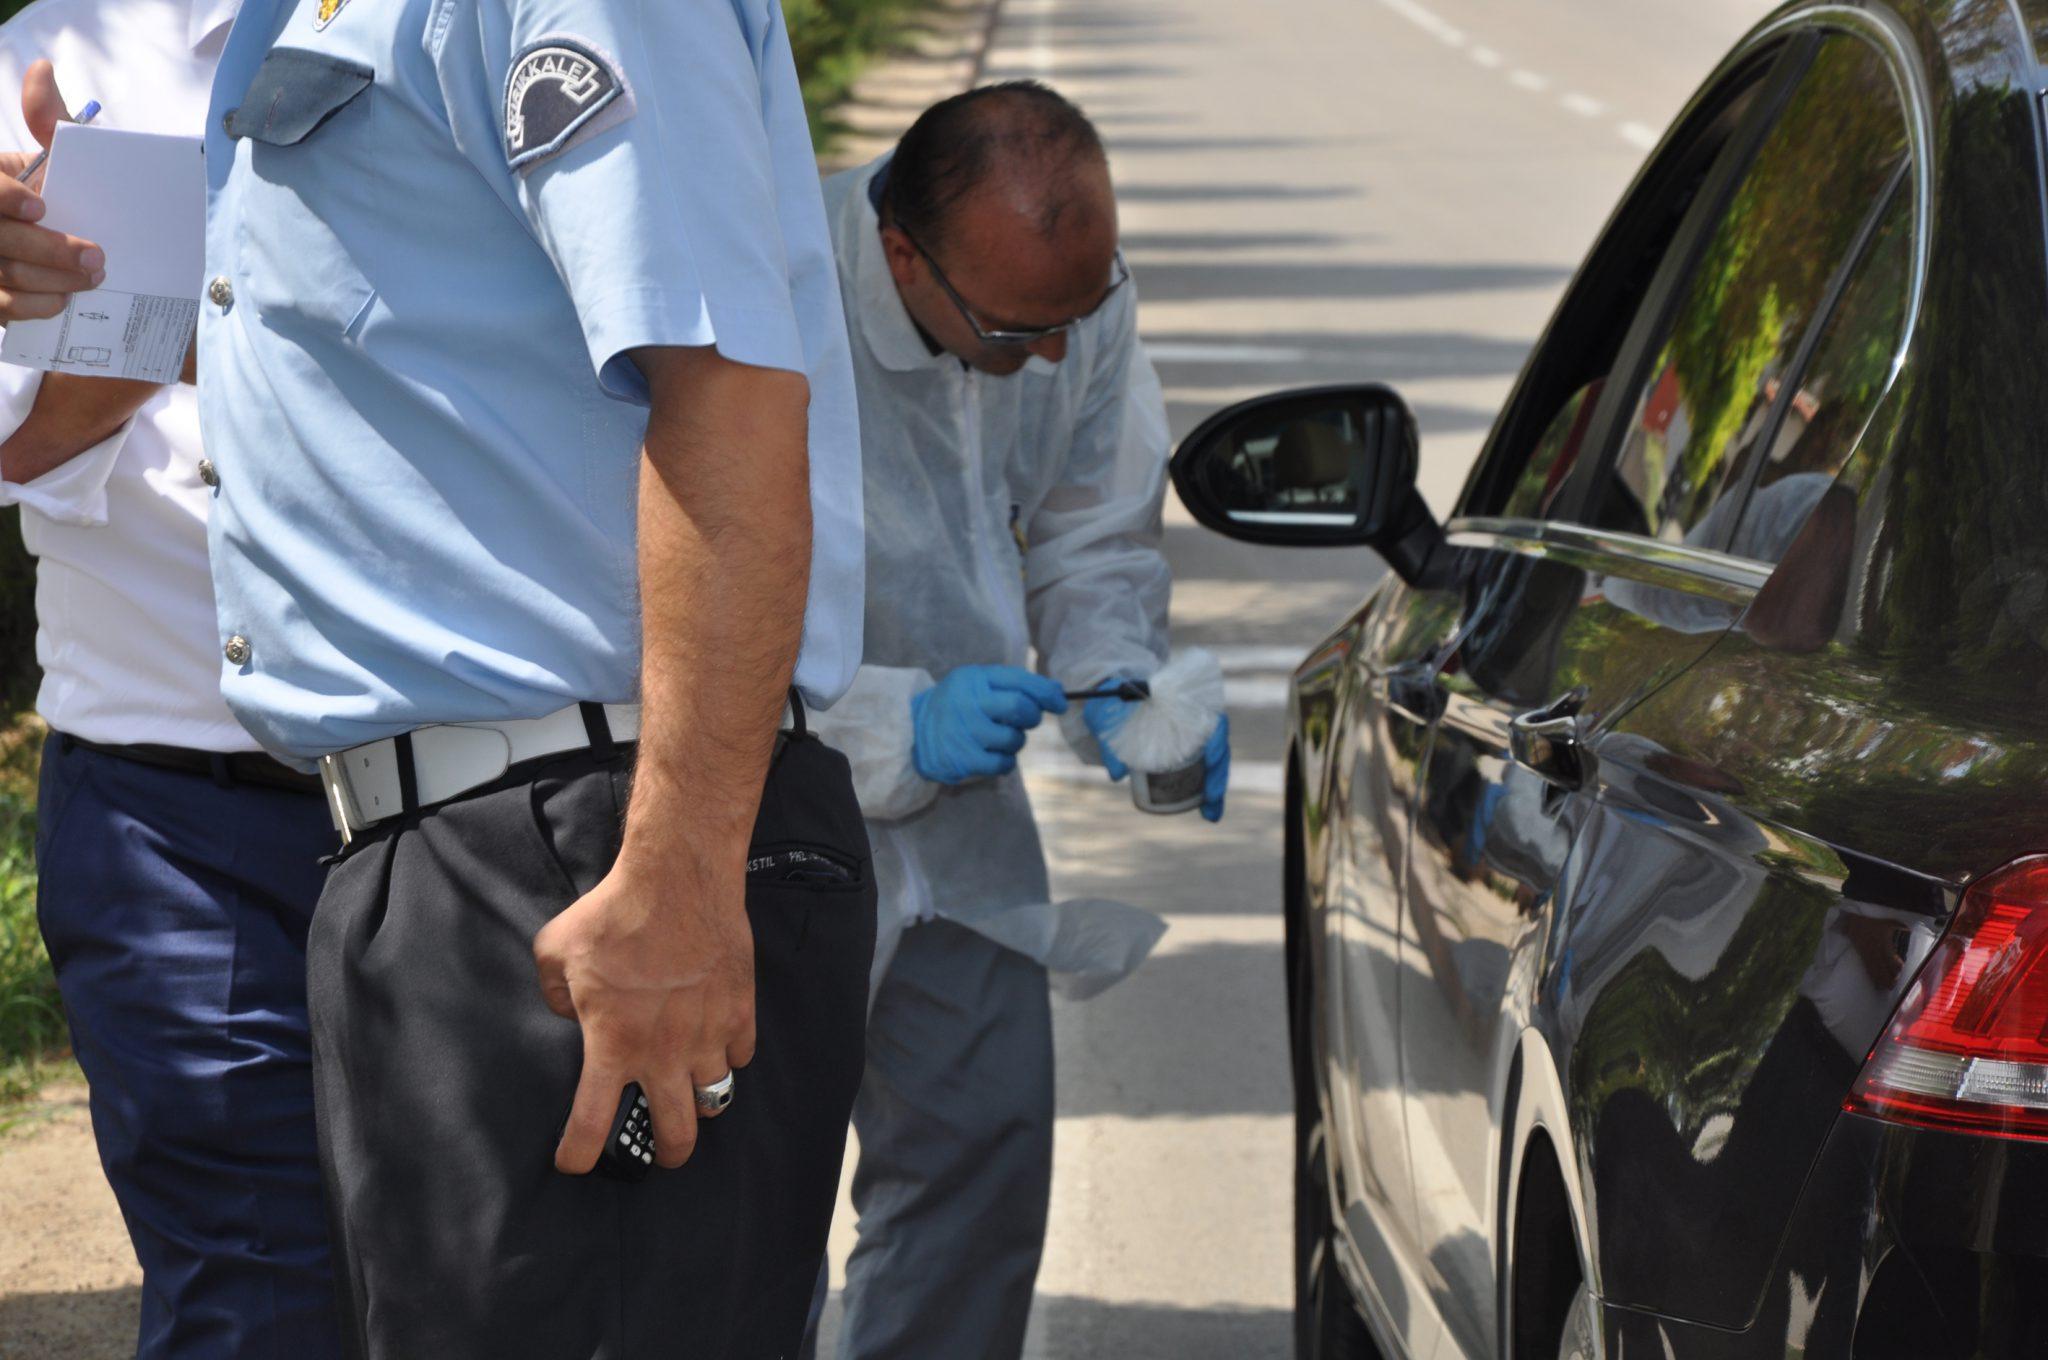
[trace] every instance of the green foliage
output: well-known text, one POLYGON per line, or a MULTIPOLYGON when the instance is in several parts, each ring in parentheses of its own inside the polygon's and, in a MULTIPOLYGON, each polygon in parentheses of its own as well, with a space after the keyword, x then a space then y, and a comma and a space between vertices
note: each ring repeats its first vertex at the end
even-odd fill
POLYGON ((35 655, 35 563, 23 547, 17 507, 0 512, 0 726, 31 707, 41 679, 35 655))
POLYGON ((1905 153, 1904 131, 1885 67, 1859 39, 1831 38, 1744 177, 1710 242, 1654 372, 1675 382, 1688 433, 1685 449, 1670 448, 1665 432, 1646 432, 1641 495, 1657 522, 1672 514, 1682 524, 1694 523, 1716 493, 1730 453, 1776 394, 1776 385, 1837 269, 1848 257, 1858 231, 1905 153))
POLYGON ((846 98, 861 70, 874 55, 888 48, 903 35, 913 15, 928 6, 931 0, 784 0, 784 8, 814 139, 822 151, 840 131, 832 112, 846 98))
POLYGON ((40 726, 30 721, 0 737, 0 835, 0 1110, 32 1092, 46 1058, 64 1043, 64 1020, 35 917, 36 878, 33 857, 35 826, 34 788, 40 726))

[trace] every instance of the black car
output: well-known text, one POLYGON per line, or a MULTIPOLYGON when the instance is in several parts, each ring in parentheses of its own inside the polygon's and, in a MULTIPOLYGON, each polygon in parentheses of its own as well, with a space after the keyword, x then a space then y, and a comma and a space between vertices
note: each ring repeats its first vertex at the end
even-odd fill
POLYGON ((1744 40, 1682 115, 1607 225, 1516 385, 1449 520, 1440 525, 1416 494, 1416 426, 1398 396, 1373 385, 1276 394, 1214 417, 1175 456, 1175 484, 1203 524, 1254 543, 1375 545, 1394 570, 1295 675, 1289 725, 1285 902, 1298 1116, 1299 1355, 1309 1357, 1696 1360, 2048 1358, 2048 175, 2044 157, 2048 0, 1847 1, 1788 5, 1744 40))

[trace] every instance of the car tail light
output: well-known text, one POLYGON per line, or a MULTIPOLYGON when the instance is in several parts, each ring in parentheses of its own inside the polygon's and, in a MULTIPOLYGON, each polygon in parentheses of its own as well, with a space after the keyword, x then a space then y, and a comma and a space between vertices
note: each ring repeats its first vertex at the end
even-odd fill
POLYGON ((1889 1121, 1950 1130, 2048 1141, 2048 855, 2021 860, 1976 883, 1966 893, 1955 918, 1916 977, 1884 1035, 1871 1054, 1844 1108, 1889 1121))

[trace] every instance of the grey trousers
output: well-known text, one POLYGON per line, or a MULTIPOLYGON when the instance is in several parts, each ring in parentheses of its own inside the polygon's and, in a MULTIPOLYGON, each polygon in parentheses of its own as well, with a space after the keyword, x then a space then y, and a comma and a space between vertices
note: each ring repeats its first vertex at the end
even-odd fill
POLYGON ((1020 1355, 1045 1233, 1050 1187, 1054 1104, 1052 1039, 1047 973, 1039 964, 948 921, 931 921, 906 930, 873 998, 867 1036, 867 1066, 852 1117, 861 1147, 853 1187, 859 1238, 850 1261, 838 1353, 842 1360, 1013 1360, 1020 1355))
POLYGON ((745 896, 755 941, 758 1056, 738 1077, 733 1107, 705 1126, 690 1163, 632 1184, 556 1173, 551 1157, 581 1069, 581 1030, 543 1004, 530 949, 536 931, 603 879, 618 851, 631 757, 580 753, 512 772, 496 786, 372 829, 332 868, 313 920, 309 970, 316 1108, 351 1353, 361 1360, 785 1360, 797 1350, 837 1188, 847 1119, 858 1085, 876 902, 866 840, 845 759, 813 738, 793 737, 779 754, 764 791, 745 896), (855 880, 836 887, 792 879, 772 863, 780 851, 821 852, 856 867, 855 880))

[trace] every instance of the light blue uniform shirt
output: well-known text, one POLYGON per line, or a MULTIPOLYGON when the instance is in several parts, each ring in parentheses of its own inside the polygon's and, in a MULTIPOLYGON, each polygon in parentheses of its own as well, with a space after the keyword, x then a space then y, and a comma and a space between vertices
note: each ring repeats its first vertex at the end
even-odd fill
POLYGON ((847 686, 860 657, 864 559, 857 423, 844 322, 813 154, 777 0, 244 0, 218 70, 208 133, 208 287, 199 328, 202 420, 220 480, 210 532, 227 704, 268 748, 302 760, 430 723, 535 717, 574 702, 635 700, 640 658, 635 516, 647 387, 625 352, 639 346, 714 346, 732 360, 808 375, 814 550, 798 685, 822 706, 847 686))

